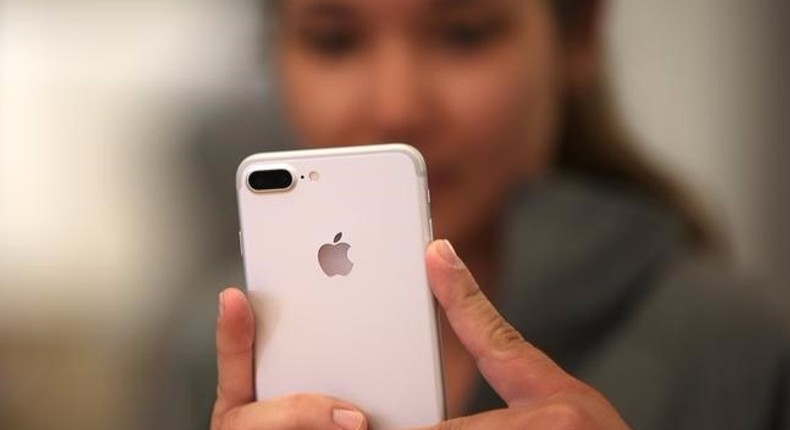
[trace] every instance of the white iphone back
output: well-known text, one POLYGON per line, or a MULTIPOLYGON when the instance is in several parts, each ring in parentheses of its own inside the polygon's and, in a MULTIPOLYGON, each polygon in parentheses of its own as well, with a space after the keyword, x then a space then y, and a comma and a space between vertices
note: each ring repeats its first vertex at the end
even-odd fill
POLYGON ((372 427, 378 430, 435 424, 445 418, 441 363, 434 301, 427 282, 424 255, 431 233, 425 163, 419 153, 409 146, 394 144, 335 149, 294 151, 253 155, 242 162, 236 175, 247 289, 257 320, 255 371, 258 400, 298 393, 328 394, 353 403, 365 411, 372 427), (253 192, 246 178, 254 171, 283 168, 292 171, 295 184, 288 192, 253 192), (346 250, 353 267, 345 261, 346 250))

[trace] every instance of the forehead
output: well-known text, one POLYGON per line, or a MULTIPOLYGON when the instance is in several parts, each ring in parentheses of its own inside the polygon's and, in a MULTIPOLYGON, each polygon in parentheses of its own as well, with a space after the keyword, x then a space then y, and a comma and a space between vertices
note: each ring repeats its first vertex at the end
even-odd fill
POLYGON ((437 13, 504 5, 521 2, 527 2, 532 0, 280 0, 275 3, 281 4, 286 12, 301 14, 318 14, 323 15, 327 14, 358 13, 376 15, 383 17, 394 17, 402 15, 425 13, 437 13))

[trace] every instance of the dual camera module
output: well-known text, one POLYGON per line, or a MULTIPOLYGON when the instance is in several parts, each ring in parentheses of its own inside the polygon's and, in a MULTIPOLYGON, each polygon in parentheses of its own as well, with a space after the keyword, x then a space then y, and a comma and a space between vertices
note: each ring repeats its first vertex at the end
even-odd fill
MULTIPOLYGON (((255 192, 267 192, 288 191, 293 187, 297 179, 292 171, 288 169, 281 168, 279 169, 257 170, 249 174, 247 178, 248 187, 255 192)), ((313 171, 309 173, 308 177, 311 182, 318 181, 318 172, 313 171)), ((303 174, 299 179, 306 179, 303 174)))
POLYGON ((277 169, 273 170, 260 170, 252 172, 247 179, 249 187, 254 191, 262 192, 267 191, 287 190, 293 185, 294 179, 293 174, 289 171, 285 169, 277 169))

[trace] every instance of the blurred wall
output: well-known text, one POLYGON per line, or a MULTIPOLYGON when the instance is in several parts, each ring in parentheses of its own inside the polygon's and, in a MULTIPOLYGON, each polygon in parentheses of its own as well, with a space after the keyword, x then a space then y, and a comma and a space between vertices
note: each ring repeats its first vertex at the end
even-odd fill
POLYGON ((5 289, 0 292, 0 302, 9 307, 0 318, 24 321, 29 305, 46 314, 89 314, 105 320, 135 320, 141 316, 134 308, 142 306, 161 276, 181 270, 192 258, 192 216, 182 208, 192 193, 182 182, 181 160, 172 159, 175 145, 185 144, 191 117, 254 84, 257 60, 253 55, 256 35, 254 15, 248 14, 248 3, 234 2, 157 0, 141 2, 6 0, 3 5, 0 45, 2 128, 0 199, 3 208, 0 249, 3 276, 13 276, 15 282, 33 281, 24 296, 5 289))
POLYGON ((171 308, 175 290, 201 261, 201 214, 192 211, 192 194, 179 153, 201 112, 255 85, 257 77, 257 18, 249 12, 249 2, 199 0, 112 1, 99 0, 0 0, 0 301, 0 428, 123 428, 136 398, 129 398, 143 345, 158 331, 165 312, 171 308), (41 405, 52 405, 44 415, 40 412, 41 405))
POLYGON ((663 0, 622 0, 612 2, 609 38, 612 73, 623 114, 647 150, 689 182, 729 235, 736 260, 740 268, 785 288, 790 288, 790 229, 785 225, 790 216, 790 174, 785 166, 790 160, 788 137, 790 54, 787 43, 790 37, 786 21, 790 16, 790 3, 776 0, 663 0))
MULTIPOLYGON (((249 1, 175 0, 138 1, 74 0, 4 0, 0 4, 0 296, 0 428, 118 428, 118 417, 129 413, 130 394, 116 388, 133 386, 140 346, 155 335, 181 284, 203 262, 205 237, 200 227, 209 215, 195 211, 195 197, 180 149, 205 113, 260 91, 262 73, 258 67, 258 22, 249 1), (60 404, 55 423, 36 411, 40 404, 60 404)), ((647 150, 689 181, 731 233, 737 262, 743 269, 786 283, 790 276, 790 236, 784 222, 790 215, 790 179, 784 164, 787 160, 787 70, 782 2, 721 0, 614 0, 609 37, 614 84, 624 113, 647 150)))

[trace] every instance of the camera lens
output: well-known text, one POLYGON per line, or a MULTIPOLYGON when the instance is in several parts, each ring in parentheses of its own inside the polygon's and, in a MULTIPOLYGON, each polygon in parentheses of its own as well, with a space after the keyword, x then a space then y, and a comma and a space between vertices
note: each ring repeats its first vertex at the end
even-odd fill
POLYGON ((292 175, 288 170, 282 169, 275 170, 266 170, 256 171, 250 174, 248 178, 248 183, 251 189, 255 191, 263 191, 284 190, 290 188, 293 183, 293 179, 292 175))

